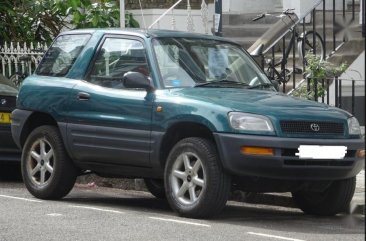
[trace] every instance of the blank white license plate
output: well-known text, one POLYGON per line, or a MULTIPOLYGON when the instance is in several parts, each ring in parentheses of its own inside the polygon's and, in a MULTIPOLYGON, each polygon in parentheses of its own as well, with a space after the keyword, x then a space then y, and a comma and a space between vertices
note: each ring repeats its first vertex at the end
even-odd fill
POLYGON ((344 158, 347 151, 347 147, 345 146, 331 146, 311 145, 300 145, 298 149, 299 153, 296 153, 296 156, 299 156, 300 159, 342 159, 344 158))

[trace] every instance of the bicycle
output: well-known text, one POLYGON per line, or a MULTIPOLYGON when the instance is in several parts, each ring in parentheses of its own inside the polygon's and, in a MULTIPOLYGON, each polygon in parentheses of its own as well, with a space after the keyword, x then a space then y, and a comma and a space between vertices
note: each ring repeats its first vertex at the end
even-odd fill
MULTIPOLYGON (((22 82, 29 74, 26 70, 25 72, 16 71, 14 74, 9 77, 9 80, 18 88, 19 88, 22 82)), ((26 63, 31 60, 31 57, 29 56, 21 56, 20 58, 19 56, 19 60, 24 62, 25 63, 26 63)))
POLYGON ((280 83, 287 83, 294 71, 297 74, 301 74, 303 70, 296 68, 292 71, 286 68, 287 61, 296 39, 297 43, 297 49, 300 60, 301 59, 304 66, 306 65, 305 53, 312 53, 322 60, 325 59, 325 51, 324 42, 319 33, 312 31, 306 31, 300 34, 297 28, 297 25, 300 21, 297 16, 293 11, 295 9, 288 9, 284 11, 278 16, 267 13, 260 14, 251 21, 256 21, 267 16, 273 16, 278 17, 282 20, 276 23, 259 38, 247 51, 253 55, 262 55, 267 52, 281 39, 288 33, 291 32, 292 34, 289 44, 284 51, 284 55, 279 62, 275 63, 273 60, 265 62, 268 66, 266 71, 268 76, 280 83), (277 66, 281 68, 280 73, 277 69, 277 66))

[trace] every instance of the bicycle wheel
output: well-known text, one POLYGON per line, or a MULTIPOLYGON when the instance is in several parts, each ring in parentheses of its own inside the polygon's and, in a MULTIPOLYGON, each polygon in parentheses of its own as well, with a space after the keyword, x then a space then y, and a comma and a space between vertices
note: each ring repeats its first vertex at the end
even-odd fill
POLYGON ((276 81, 280 84, 286 84, 290 80, 292 73, 293 72, 286 68, 282 70, 279 72, 271 66, 269 66, 266 71, 266 76, 267 74, 268 78, 276 81))
POLYGON ((22 75, 21 75, 17 73, 16 73, 12 75, 11 75, 9 79, 14 85, 15 87, 19 88, 20 85, 22 81, 22 75))
POLYGON ((303 38, 298 42, 298 50, 300 58, 300 59, 304 59, 304 63, 306 64, 306 62, 305 57, 307 53, 313 54, 321 60, 325 60, 325 51, 324 42, 320 35, 316 32, 312 31, 308 31, 307 33, 306 31, 305 37, 302 33, 303 38), (314 42, 314 34, 315 36, 315 45, 314 42), (315 49, 315 54, 314 51, 314 47, 315 49))

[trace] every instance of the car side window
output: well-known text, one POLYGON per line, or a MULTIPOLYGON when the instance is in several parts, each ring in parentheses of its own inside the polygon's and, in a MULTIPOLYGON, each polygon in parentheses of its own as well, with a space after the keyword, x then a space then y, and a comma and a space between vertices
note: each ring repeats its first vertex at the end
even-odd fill
POLYGON ((57 38, 49 49, 46 53, 35 73, 39 75, 52 76, 57 76, 61 77, 66 75, 69 71, 76 59, 90 37, 90 34, 74 34, 70 35, 62 35, 57 38))
POLYGON ((122 81, 123 75, 128 72, 140 72, 146 76, 150 76, 150 73, 143 44, 139 40, 128 39, 114 38, 106 38, 97 56, 91 71, 88 81, 94 84, 106 87, 118 89, 124 88, 122 81))

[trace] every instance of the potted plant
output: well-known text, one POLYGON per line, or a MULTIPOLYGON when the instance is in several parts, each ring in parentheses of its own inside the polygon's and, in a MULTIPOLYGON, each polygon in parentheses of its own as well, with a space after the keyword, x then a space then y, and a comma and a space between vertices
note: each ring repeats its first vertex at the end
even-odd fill
POLYGON ((319 57, 312 54, 306 54, 306 66, 304 74, 305 80, 290 94, 296 97, 317 101, 318 97, 323 97, 326 93, 326 89, 331 83, 334 77, 338 76, 345 71, 348 66, 345 62, 337 66, 325 60, 321 60, 319 57))

